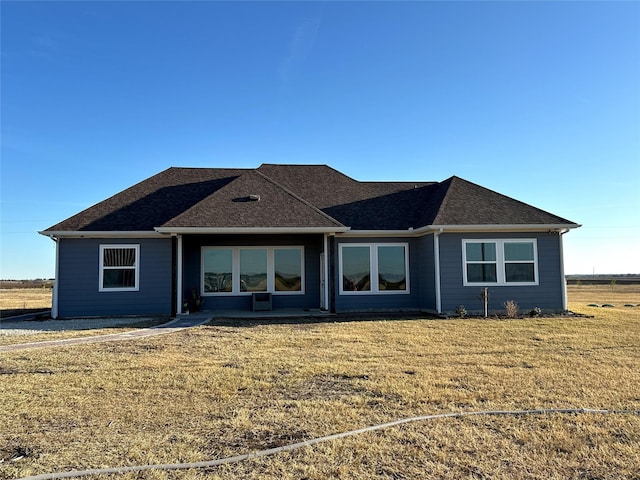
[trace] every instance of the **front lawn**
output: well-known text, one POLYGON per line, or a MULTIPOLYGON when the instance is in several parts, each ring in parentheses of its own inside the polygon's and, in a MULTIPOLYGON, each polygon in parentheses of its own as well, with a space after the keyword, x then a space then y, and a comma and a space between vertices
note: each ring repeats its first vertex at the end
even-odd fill
MULTIPOLYGON (((6 479, 49 472, 98 467, 200 461, 236 455, 403 418, 443 412, 547 408, 640 409, 640 308, 623 307, 596 308, 571 293, 571 308, 595 318, 542 318, 510 320, 409 320, 312 323, 213 325, 140 340, 1 354, 0 363, 0 478, 6 479)), ((640 467, 640 415, 552 414, 510 417, 469 417, 418 422, 224 467, 199 470, 120 475, 112 478, 206 479, 307 479, 490 478, 494 479, 567 478, 638 478, 640 467)))

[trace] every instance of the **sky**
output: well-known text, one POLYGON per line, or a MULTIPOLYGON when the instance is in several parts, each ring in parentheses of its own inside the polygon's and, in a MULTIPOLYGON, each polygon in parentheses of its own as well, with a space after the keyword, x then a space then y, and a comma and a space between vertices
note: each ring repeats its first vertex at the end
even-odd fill
POLYGON ((1 21, 0 279, 53 278, 55 267, 55 243, 36 233, 171 166, 255 168, 264 163, 327 164, 360 181, 441 181, 455 175, 583 225, 564 236, 565 274, 640 273, 640 2, 295 2, 1 1, 1 21))

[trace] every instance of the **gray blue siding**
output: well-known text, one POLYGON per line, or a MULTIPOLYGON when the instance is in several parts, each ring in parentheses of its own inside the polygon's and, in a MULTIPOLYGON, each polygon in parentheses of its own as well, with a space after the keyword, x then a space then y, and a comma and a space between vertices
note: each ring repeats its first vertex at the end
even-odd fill
MULTIPOLYGON (((297 308, 305 308, 316 309, 320 308, 320 256, 323 246, 323 235, 198 235, 183 237, 183 260, 184 264, 183 279, 183 288, 186 294, 194 287, 200 293, 202 280, 201 265, 201 249, 205 246, 288 246, 304 246, 304 271, 305 294, 277 295, 272 296, 272 309, 297 308)), ((209 295, 204 297, 203 310, 252 310, 252 295, 209 295)))
POLYGON ((58 315, 62 318, 88 316, 171 314, 171 268, 172 256, 171 239, 64 239, 59 239, 58 304, 58 315), (99 248, 101 244, 140 244, 139 290, 128 292, 99 292, 99 248))
POLYGON ((422 310, 431 311, 436 311, 435 273, 434 234, 421 237, 417 240, 417 247, 419 258, 419 269, 418 273, 420 280, 420 306, 422 310))
MULTIPOLYGON (((60 317, 169 314, 172 306, 172 239, 64 239, 59 239, 58 311, 60 317), (140 244, 140 271, 139 292, 99 292, 99 248, 101 244, 140 244)), ((330 243, 332 268, 329 285, 333 301, 332 305, 336 312, 362 311, 436 311, 436 290, 434 244, 434 234, 415 238, 393 237, 372 237, 354 238, 337 236, 330 243), (379 244, 390 243, 407 243, 409 247, 409 271, 410 293, 340 295, 339 260, 339 245, 349 243, 379 244)), ((439 236, 441 306, 444 313, 453 313, 458 305, 464 305, 469 312, 481 312, 483 306, 478 298, 482 286, 463 286, 462 239, 537 238, 538 272, 539 284, 534 286, 491 286, 489 307, 492 312, 504 311, 504 303, 509 300, 517 302, 522 313, 537 306, 547 311, 562 311, 563 289, 560 238, 557 234, 538 233, 482 234, 443 234, 439 236)), ((183 237, 183 294, 187 294, 192 288, 201 289, 201 252, 203 246, 304 246, 305 294, 273 295, 273 309, 296 308, 320 308, 320 255, 323 249, 323 235, 193 235, 183 237)), ((251 295, 246 295, 204 296, 203 310, 251 310, 251 295)))
POLYGON ((482 286, 463 286, 463 270, 462 239, 486 239, 537 238, 538 267, 539 284, 532 286, 489 286, 489 310, 495 312, 504 312, 504 302, 512 300, 518 304, 521 312, 525 312, 537 306, 544 310, 558 312, 562 310, 563 279, 561 266, 560 235, 543 233, 453 234, 440 234, 440 264, 442 311, 453 313, 458 305, 464 305, 467 311, 480 313, 483 309, 483 303, 478 299, 482 286))

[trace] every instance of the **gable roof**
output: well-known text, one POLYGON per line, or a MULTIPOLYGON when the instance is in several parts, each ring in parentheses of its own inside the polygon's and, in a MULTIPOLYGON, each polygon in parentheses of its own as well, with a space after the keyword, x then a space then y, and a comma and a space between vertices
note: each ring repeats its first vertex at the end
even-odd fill
POLYGON ((577 227, 575 223, 462 179, 454 176, 442 182, 359 182, 326 165, 286 165, 264 164, 257 169, 191 168, 171 167, 45 230, 42 234, 57 235, 75 232, 129 232, 248 231, 279 229, 336 232, 350 230, 396 231, 434 226, 545 225, 577 227))
POLYGON ((162 225, 165 229, 180 228, 293 228, 339 228, 345 226, 301 198, 281 187, 256 170, 247 170, 240 176, 216 190, 202 200, 162 225))

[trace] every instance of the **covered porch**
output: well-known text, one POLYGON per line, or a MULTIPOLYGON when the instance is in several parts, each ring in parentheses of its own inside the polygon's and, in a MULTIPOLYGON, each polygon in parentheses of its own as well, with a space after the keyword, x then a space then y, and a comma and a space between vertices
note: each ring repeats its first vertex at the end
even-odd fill
POLYGON ((267 320, 292 319, 299 318, 306 319, 335 317, 336 314, 318 309, 304 309, 290 308, 288 309, 279 309, 268 311, 227 310, 205 310, 194 313, 177 315, 178 318, 203 319, 202 321, 210 320, 229 319, 233 319, 254 320, 252 319, 267 320))
POLYGON ((329 239, 331 232, 310 230, 312 231, 284 231, 280 230, 271 232, 249 232, 245 234, 209 233, 174 233, 174 293, 175 311, 177 315, 186 314, 188 310, 193 314, 233 318, 257 318, 326 315, 330 309, 330 276, 329 239), (255 299, 263 294, 268 294, 269 300, 268 308, 256 308, 255 299), (192 308, 195 300, 197 308, 192 308))

